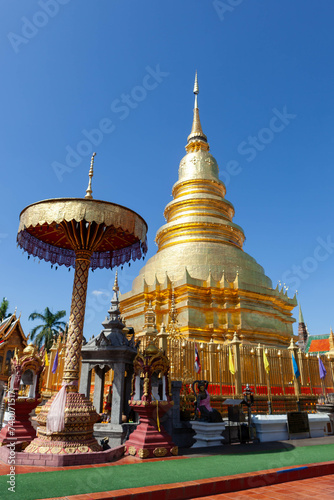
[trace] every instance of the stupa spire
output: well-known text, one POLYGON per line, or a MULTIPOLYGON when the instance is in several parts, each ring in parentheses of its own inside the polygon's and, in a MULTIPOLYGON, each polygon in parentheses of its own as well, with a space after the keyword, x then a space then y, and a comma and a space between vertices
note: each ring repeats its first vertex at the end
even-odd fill
POLYGON ((300 302, 299 305, 299 312, 298 333, 298 345, 302 351, 305 351, 308 340, 308 336, 309 336, 306 324, 305 324, 302 312, 300 302))
POLYGON ((299 304, 299 323, 304 323, 304 320, 302 312, 300 302, 299 304))
POLYGON ((198 150, 209 150, 209 146, 207 142, 207 138, 202 129, 199 113, 198 102, 198 98, 199 88, 198 83, 197 70, 195 76, 194 88, 193 92, 195 96, 194 108, 193 113, 193 120, 191 132, 187 139, 188 141, 186 148, 187 152, 190 152, 198 150))

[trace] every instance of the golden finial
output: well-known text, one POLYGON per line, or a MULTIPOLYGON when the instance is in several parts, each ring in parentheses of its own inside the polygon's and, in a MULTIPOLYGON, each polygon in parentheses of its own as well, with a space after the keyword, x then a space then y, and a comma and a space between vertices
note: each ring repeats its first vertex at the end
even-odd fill
POLYGON ((198 81, 197 71, 196 69, 195 77, 194 88, 193 92, 195 95, 195 103, 194 108, 198 108, 197 96, 199 92, 198 81))
POLYGON ((92 155, 91 160, 90 168, 89 173, 89 178, 88 189, 87 187, 85 198, 90 199, 92 199, 92 180, 93 174, 94 158, 96 155, 95 151, 92 155))
POLYGON ((116 269, 115 279, 113 289, 113 291, 117 292, 119 291, 118 280, 118 272, 116 269))
POLYGON ((334 350, 334 337, 332 329, 332 327, 330 328, 329 343, 329 350, 332 351, 334 350))
POLYGON ((197 71, 196 70, 195 79, 193 92, 195 95, 195 99, 193 120, 191 132, 188 138, 188 143, 186 147, 186 152, 191 152, 199 150, 204 150, 209 151, 209 146, 207 143, 207 138, 202 129, 199 115, 198 102, 198 95, 199 91, 197 71))

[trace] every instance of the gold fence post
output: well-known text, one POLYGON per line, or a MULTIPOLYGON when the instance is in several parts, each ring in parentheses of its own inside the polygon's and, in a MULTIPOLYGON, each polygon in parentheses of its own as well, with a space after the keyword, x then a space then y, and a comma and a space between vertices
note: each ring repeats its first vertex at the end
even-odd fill
POLYGON ((208 377, 207 376, 208 368, 204 368, 204 366, 207 367, 208 365, 207 360, 204 354, 203 355, 204 349, 204 344, 202 341, 198 346, 199 351, 200 351, 199 355, 202 368, 202 372, 205 380, 207 380, 208 377))
POLYGON ((330 364, 331 369, 332 381, 332 386, 334 389, 334 376, 333 367, 333 363, 332 359, 331 359, 328 357, 330 364))
MULTIPOLYGON (((331 349, 327 354, 327 358, 330 365, 331 372, 332 384, 331 383, 333 389, 334 387, 334 372, 333 365, 334 353, 331 349)), ((331 330, 331 336, 333 336, 333 332, 331 330)), ((330 342, 330 346, 331 348, 331 344, 330 342)))
POLYGON ((309 354, 307 353, 305 357, 306 357, 306 362, 307 364, 309 385, 310 389, 310 394, 313 395, 313 387, 312 382, 310 369, 309 362, 309 354))
POLYGON ((218 361, 217 366, 218 364, 219 377, 220 391, 220 395, 224 394, 223 393, 222 386, 222 365, 223 367, 222 358, 222 347, 220 342, 217 347, 217 355, 218 361))
POLYGON ((282 388, 282 394, 285 395, 285 389, 284 378, 283 369, 282 354, 281 350, 278 350, 279 363, 280 367, 281 380, 282 388))
POLYGON ((212 382, 210 383, 215 383, 217 379, 216 375, 214 372, 215 363, 214 362, 214 356, 215 346, 213 338, 211 338, 208 346, 209 348, 209 376, 208 380, 212 382))
POLYGON ((304 364, 303 354, 300 348, 299 347, 298 352, 299 364, 298 362, 300 373, 300 378, 301 386, 306 386, 305 381, 304 364))
POLYGON ((290 351, 291 357, 292 368, 294 376, 294 384, 295 394, 297 401, 297 407, 299 412, 300 410, 300 396, 301 390, 300 381, 300 377, 296 377, 295 375, 293 363, 293 356, 295 360, 298 368, 299 370, 298 362, 298 358, 297 353, 298 349, 296 345, 294 344, 293 339, 292 337, 291 340, 288 350, 290 351))
POLYGON ((235 378, 235 391, 237 395, 241 395, 242 394, 241 373, 240 350, 240 346, 241 342, 237 335, 235 331, 231 344, 233 347, 234 358, 235 378))
POLYGON ((253 347, 250 352, 251 353, 252 361, 253 372, 254 380, 253 378, 254 386, 254 394, 257 394, 257 390, 256 375, 255 358, 255 351, 253 347))
POLYGON ((261 352, 261 345, 260 342, 256 348, 257 359, 258 367, 259 379, 260 385, 263 385, 264 380, 263 373, 263 362, 261 352))
POLYGON ((271 414, 272 414, 272 401, 271 386, 270 369, 270 365, 272 368, 272 363, 269 362, 271 359, 269 351, 263 346, 263 350, 265 353, 266 354, 269 365, 269 369, 268 373, 265 369, 266 373, 267 385, 268 408, 268 413, 271 414), (269 355, 269 360, 268 358, 269 355))
MULTIPOLYGON (((324 378, 320 378, 320 374, 319 373, 320 382, 323 396, 326 398, 326 392, 324 378)), ((319 352, 317 356, 318 362, 319 364, 319 359, 321 359, 320 356, 319 352)))

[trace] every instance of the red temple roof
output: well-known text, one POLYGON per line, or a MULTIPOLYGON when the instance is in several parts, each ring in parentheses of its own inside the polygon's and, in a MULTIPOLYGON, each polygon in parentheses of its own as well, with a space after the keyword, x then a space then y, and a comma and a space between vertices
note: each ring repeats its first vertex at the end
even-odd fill
POLYGON ((312 339, 308 350, 309 353, 314 352, 326 352, 330 350, 329 341, 329 339, 328 338, 324 339, 312 339))

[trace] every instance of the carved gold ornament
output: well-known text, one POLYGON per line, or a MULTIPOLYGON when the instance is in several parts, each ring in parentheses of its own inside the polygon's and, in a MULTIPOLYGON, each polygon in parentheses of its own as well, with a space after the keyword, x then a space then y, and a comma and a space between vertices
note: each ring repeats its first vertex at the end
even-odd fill
POLYGON ((139 449, 138 452, 138 456, 141 458, 146 458, 150 455, 150 451, 147 449, 139 449))
POLYGON ((161 447, 159 447, 154 449, 153 454, 158 457, 162 457, 166 455, 168 451, 166 450, 168 449, 161 447))

